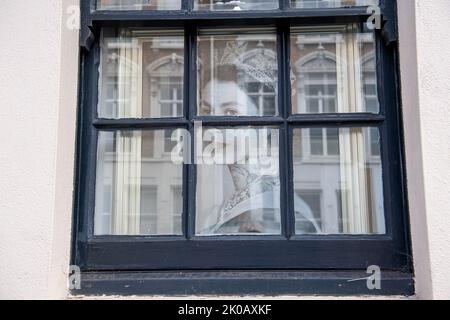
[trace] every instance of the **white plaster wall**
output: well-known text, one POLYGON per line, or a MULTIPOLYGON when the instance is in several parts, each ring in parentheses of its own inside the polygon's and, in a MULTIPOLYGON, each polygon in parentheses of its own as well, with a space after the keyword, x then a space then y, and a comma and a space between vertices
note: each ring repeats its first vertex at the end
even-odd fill
POLYGON ((39 299, 44 298, 60 298, 66 295, 66 275, 69 261, 73 179, 78 59, 78 31, 66 29, 66 6, 77 2, 70 0, 2 0, 0 4, 0 211, 0 298, 16 299, 23 298, 39 299))
POLYGON ((450 50, 450 35, 449 31, 450 1, 446 0, 421 0, 416 2, 417 57, 418 61, 418 76, 422 147, 424 170, 424 181, 429 251, 431 263, 430 267, 432 278, 432 298, 437 299, 450 299, 450 191, 450 50))
POLYGON ((450 299, 450 232, 450 150, 450 54, 450 35, 448 31, 450 12, 450 0, 398 0, 402 92, 410 210, 414 261, 416 276, 417 294, 419 298, 450 299))
MULTIPOLYGON (((2 0, 0 4, 0 264, 0 299, 39 298, 63 298, 67 296, 66 273, 69 262, 72 204, 78 58, 78 31, 66 28, 67 7, 79 0, 2 0)), ((410 208, 418 298, 450 298, 450 278, 447 273, 450 268, 450 241, 448 236, 450 228, 450 108, 450 37, 446 23, 450 15, 450 0, 399 0, 399 17, 402 90, 410 208)))

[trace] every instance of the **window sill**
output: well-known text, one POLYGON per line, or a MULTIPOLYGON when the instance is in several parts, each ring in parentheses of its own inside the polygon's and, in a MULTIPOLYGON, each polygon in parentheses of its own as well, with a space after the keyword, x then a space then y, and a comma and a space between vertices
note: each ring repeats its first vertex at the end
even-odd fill
POLYGON ((122 296, 137 295, 166 295, 177 296, 200 295, 262 295, 266 296, 283 295, 366 296, 414 296, 414 284, 413 275, 409 273, 382 271, 381 282, 381 289, 368 290, 366 278, 368 274, 364 271, 271 271, 168 271, 166 272, 84 272, 81 276, 81 289, 71 291, 72 296, 118 295, 122 296))

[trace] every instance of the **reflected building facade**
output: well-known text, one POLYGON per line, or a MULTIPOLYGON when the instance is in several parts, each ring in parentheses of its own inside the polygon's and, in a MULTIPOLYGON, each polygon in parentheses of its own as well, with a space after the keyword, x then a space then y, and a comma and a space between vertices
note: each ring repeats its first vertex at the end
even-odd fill
MULTIPOLYGON (((382 171, 378 128, 352 128, 312 127, 293 130, 292 140, 294 173, 294 202, 297 234, 319 233, 326 234, 385 234, 383 199, 382 171)), ((181 234, 181 220, 183 205, 182 182, 182 166, 171 162, 171 153, 175 145, 171 138, 173 129, 159 130, 100 132, 98 154, 95 234, 108 234, 154 235, 181 234)), ((148 31, 105 30, 103 35, 99 109, 99 118, 162 118, 183 116, 184 60, 184 39, 182 34, 172 33, 160 34, 148 31)), ((319 29, 315 30, 295 29, 291 30, 291 54, 292 114, 379 112, 373 34, 359 31, 357 26, 350 25, 339 29, 319 29)), ((279 114, 278 97, 278 69, 276 33, 270 30, 240 30, 236 31, 202 30, 198 36, 197 83, 198 114, 205 116, 275 116, 279 114)), ((208 225, 205 221, 227 222, 228 226, 237 224, 223 219, 227 205, 238 198, 240 190, 247 190, 257 179, 249 180, 247 187, 240 184, 232 174, 245 171, 248 178, 262 173, 261 168, 223 167, 211 175, 211 168, 199 166, 197 196, 197 226, 199 230, 221 230, 219 226, 208 225), (213 206, 217 217, 211 218, 213 206)), ((258 222, 244 220, 247 229, 237 226, 235 233, 279 233, 280 213, 278 160, 276 170, 262 176, 256 189, 261 190, 261 183, 272 188, 266 199, 256 192, 253 203, 242 207, 242 213, 257 212, 258 222)))
MULTIPOLYGON (((176 143, 172 139, 173 129, 100 132, 99 138, 98 153, 95 234, 136 235, 159 235, 182 234, 181 219, 183 208, 182 183, 182 166, 172 163, 171 154, 176 143)), ((154 118, 182 116, 183 108, 184 40, 182 35, 172 34, 155 36, 151 33, 132 35, 127 32, 116 34, 114 30, 106 30, 103 36, 102 49, 102 77, 99 88, 99 118, 154 118)))
MULTIPOLYGON (((382 168, 380 154, 380 137, 378 128, 358 128, 314 127, 314 128, 294 130, 293 140, 294 178, 294 189, 296 194, 306 202, 321 227, 321 232, 327 234, 349 233, 354 234, 385 234, 382 175, 382 168)), ((379 104, 377 90, 375 49, 373 33, 356 33, 351 30, 357 27, 349 26, 342 30, 334 30, 318 32, 311 32, 300 29, 291 33, 292 108, 294 113, 303 114, 364 112, 379 113, 379 104)))

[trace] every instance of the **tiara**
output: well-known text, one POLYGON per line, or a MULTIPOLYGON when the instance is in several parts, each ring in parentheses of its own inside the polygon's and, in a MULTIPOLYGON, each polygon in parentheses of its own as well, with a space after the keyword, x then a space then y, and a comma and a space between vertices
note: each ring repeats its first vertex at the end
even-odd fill
POLYGON ((270 86, 274 86, 277 81, 277 60, 266 53, 268 49, 264 48, 262 41, 257 45, 257 48, 251 51, 247 51, 248 46, 248 42, 234 40, 226 42, 226 44, 222 55, 219 59, 218 52, 215 53, 215 61, 218 61, 218 66, 234 66, 241 72, 242 72, 261 83, 264 83, 270 86))

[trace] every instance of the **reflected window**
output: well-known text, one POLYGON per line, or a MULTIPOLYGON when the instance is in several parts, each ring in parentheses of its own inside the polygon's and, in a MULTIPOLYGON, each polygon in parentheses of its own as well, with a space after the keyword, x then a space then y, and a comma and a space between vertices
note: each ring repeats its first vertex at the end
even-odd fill
POLYGON ((180 185, 176 185, 178 186, 172 186, 172 205, 173 227, 173 233, 176 234, 181 230, 183 229, 182 224, 183 202, 182 189, 180 185))
POLYGON ((157 187, 153 186, 143 185, 141 193, 141 209, 140 226, 140 230, 139 234, 148 235, 157 234, 158 226, 157 200, 158 198, 157 191, 157 187))
MULTIPOLYGON (((173 191, 174 186, 181 188, 182 178, 182 165, 174 164, 171 159, 162 155, 165 132, 173 132, 167 128, 166 130, 130 131, 100 131, 98 142, 95 221, 95 235, 161 235, 182 234, 179 207, 172 210, 167 210, 167 203, 173 203, 173 191), (108 144, 115 145, 113 152, 108 144)), ((176 205, 182 200, 177 198, 176 205)))
MULTIPOLYGON (((322 228, 322 218, 321 214, 322 210, 322 203, 321 205, 322 197, 322 190, 315 190, 301 189, 295 191, 296 196, 303 200, 306 206, 308 206, 312 213, 315 222, 319 228, 322 228)), ((303 215, 297 214, 295 217, 295 221, 297 229, 301 229, 305 230, 305 227, 300 226, 311 225, 310 223, 303 215)), ((310 232, 315 233, 313 228, 310 232)))
POLYGON ((338 129, 334 128, 310 128, 305 137, 310 144, 304 144, 304 152, 312 157, 319 156, 324 157, 331 156, 331 157, 339 155, 339 142, 338 129))
POLYGON ((147 31, 136 31, 125 29, 114 30, 105 28, 102 39, 102 75, 99 86, 100 98, 98 108, 99 118, 152 118, 181 117, 183 113, 184 39, 181 32, 162 33, 147 31))
MULTIPOLYGON (((382 168, 379 157, 373 156, 369 150, 375 148, 380 149, 379 140, 370 144, 368 138, 372 132, 379 134, 377 128, 340 128, 335 131, 333 144, 337 144, 336 149, 336 157, 319 161, 311 161, 311 157, 301 145, 309 145, 311 129, 294 129, 294 188, 302 190, 314 189, 319 191, 322 198, 320 207, 311 198, 307 193, 296 192, 294 202, 296 217, 296 234, 315 233, 305 228, 305 219, 298 216, 307 217, 319 228, 321 234, 382 234, 386 232, 385 226, 383 201, 382 168), (320 214, 316 213, 320 209, 320 214)), ((317 133, 323 132, 321 129, 317 129, 317 133)))
POLYGON ((160 117, 176 117, 182 115, 183 101, 182 84, 182 80, 181 76, 177 77, 169 77, 153 78, 151 81, 155 82, 154 85, 157 91, 152 93, 152 96, 154 96, 158 102, 160 109, 160 117))
MULTIPOLYGON (((243 87, 245 92, 254 106, 256 106, 257 112, 259 116, 269 116, 276 115, 278 111, 278 100, 276 86, 275 82, 269 84, 260 82, 253 77, 241 71, 238 76, 245 84, 240 86, 243 87)), ((256 61, 251 61, 258 59, 258 52, 253 52, 245 62, 255 65, 259 62, 256 61)), ((268 53, 273 55, 273 63, 276 63, 276 57, 272 50, 268 53)))
POLYGON ((345 113, 360 112, 379 113, 379 106, 376 85, 375 45, 373 33, 360 31, 357 25, 351 25, 344 28, 337 28, 332 31, 307 31, 303 28, 293 28, 291 32, 291 62, 292 86, 292 107, 293 113, 345 113))
POLYGON ((381 154, 379 146, 380 144, 380 137, 377 128, 370 128, 369 135, 370 143, 369 141, 370 149, 370 156, 379 161, 380 160, 380 156, 381 154))

